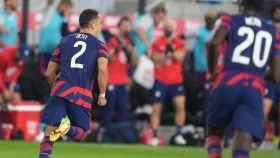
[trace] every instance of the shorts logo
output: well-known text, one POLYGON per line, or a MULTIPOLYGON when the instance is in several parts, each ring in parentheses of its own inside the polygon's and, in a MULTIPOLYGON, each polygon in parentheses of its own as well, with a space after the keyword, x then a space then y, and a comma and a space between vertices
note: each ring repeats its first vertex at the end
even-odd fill
POLYGON ((113 91, 114 90, 114 86, 113 85, 109 85, 108 88, 109 91, 113 91))
POLYGON ((183 86, 179 86, 178 89, 178 91, 183 91, 183 86))
POLYGON ((155 93, 155 97, 161 97, 161 92, 160 91, 156 91, 155 93))

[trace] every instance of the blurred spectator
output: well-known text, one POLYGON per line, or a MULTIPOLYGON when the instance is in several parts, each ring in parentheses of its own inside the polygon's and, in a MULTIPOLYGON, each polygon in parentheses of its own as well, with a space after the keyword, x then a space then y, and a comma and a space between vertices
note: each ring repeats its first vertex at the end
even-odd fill
POLYGON ((212 30, 214 29, 214 25, 216 20, 216 13, 210 12, 208 12, 205 16, 205 26, 200 27, 196 32, 196 40, 194 44, 194 63, 196 72, 201 73, 205 73, 208 69, 207 56, 206 47, 209 40, 212 36, 212 30))
POLYGON ((137 60, 133 42, 128 33, 131 31, 131 20, 127 17, 123 17, 120 21, 118 26, 120 31, 118 35, 113 35, 107 43, 107 47, 109 51, 109 66, 108 64, 109 75, 108 98, 108 105, 101 110, 102 120, 105 126, 113 122, 124 122, 128 121, 128 113, 129 115, 128 106, 128 100, 129 86, 128 88, 129 81, 129 77, 128 72, 130 68, 136 65, 137 60))
POLYGON ((146 114, 151 114, 149 106, 150 102, 150 93, 154 83, 154 64, 150 58, 150 46, 153 41, 158 38, 154 36, 154 32, 156 29, 161 31, 159 36, 163 36, 164 32, 163 30, 167 30, 172 33, 175 29, 175 25, 172 20, 168 18, 166 10, 163 3, 162 3, 152 9, 150 13, 143 15, 137 18, 134 25, 138 34, 135 39, 135 46, 139 59, 134 75, 134 79, 135 83, 133 85, 131 92, 131 100, 133 105, 139 106, 137 111, 142 111, 146 114), (132 97, 136 95, 138 97, 132 97))
POLYGON ((0 9, 0 45, 2 45, 2 47, 6 45, 15 46, 17 43, 18 24, 18 20, 16 12, 17 4, 17 0, 4 0, 4 7, 1 11, 0 9))
POLYGON ((166 101, 173 102, 175 107, 175 122, 176 126, 175 143, 182 145, 187 143, 182 134, 182 127, 184 126, 186 117, 185 110, 185 100, 183 83, 182 64, 185 54, 186 50, 185 45, 185 41, 178 37, 173 37, 171 32, 169 30, 165 30, 165 36, 162 37, 154 41, 152 45, 152 58, 155 64, 155 77, 156 81, 153 90, 153 99, 152 97, 153 105, 153 112, 151 118, 151 126, 153 130, 153 138, 150 144, 153 145, 158 145, 159 141, 158 137, 159 135, 158 129, 160 125, 160 121, 162 108, 162 104, 166 103, 166 101))
POLYGON ((203 89, 206 79, 206 72, 208 71, 207 52, 206 50, 207 44, 209 40, 212 36, 217 16, 215 12, 209 12, 205 15, 204 19, 205 21, 205 25, 201 27, 196 31, 194 47, 193 46, 194 51, 193 49, 194 56, 193 54, 194 60, 194 67, 199 86, 197 86, 201 89, 203 89))
POLYGON ((56 1, 52 0, 48 0, 48 2, 47 6, 45 10, 43 21, 40 32, 39 46, 40 60, 40 64, 42 71, 43 72, 44 72, 46 68, 52 52, 60 41, 63 35, 65 35, 68 33, 67 29, 67 18, 71 13, 72 8, 73 4, 70 0, 61 0, 59 3, 57 9, 56 6, 57 0, 56 1))
POLYGON ((141 16, 137 18, 134 24, 135 27, 139 35, 140 39, 138 39, 135 43, 138 56, 140 56, 146 53, 147 53, 151 43, 154 39, 153 32, 155 28, 159 28, 166 29, 172 32, 175 30, 175 25, 173 21, 167 17, 167 11, 165 8, 163 3, 153 8, 150 14, 146 14, 141 16))
POLYGON ((2 103, 7 102, 17 102, 21 101, 21 97, 19 91, 18 78, 20 77, 23 63, 21 59, 19 57, 18 51, 16 47, 6 47, 1 51, 0 56, 0 94, 2 94, 2 103))

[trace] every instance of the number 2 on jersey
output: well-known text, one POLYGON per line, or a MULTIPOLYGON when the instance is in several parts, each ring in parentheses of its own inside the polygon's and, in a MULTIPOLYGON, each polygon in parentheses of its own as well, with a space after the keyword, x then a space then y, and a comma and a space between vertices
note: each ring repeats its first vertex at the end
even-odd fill
POLYGON ((246 39, 234 49, 233 53, 232 62, 244 65, 249 65, 251 61, 251 58, 242 54, 247 49, 254 44, 253 49, 253 55, 252 59, 255 66, 261 68, 266 64, 269 57, 270 50, 272 45, 272 40, 273 42, 272 36, 269 32, 261 30, 259 31, 255 34, 252 28, 244 26, 241 26, 238 31, 238 35, 242 37, 246 36, 246 39), (262 54, 262 47, 264 41, 264 46, 263 57, 262 54))
POLYGON ((74 46, 75 48, 81 46, 81 48, 76 54, 75 53, 71 59, 71 63, 70 66, 72 68, 76 68, 83 69, 83 66, 85 65, 76 62, 77 59, 85 53, 87 45, 86 42, 82 41, 79 41, 75 42, 74 46))

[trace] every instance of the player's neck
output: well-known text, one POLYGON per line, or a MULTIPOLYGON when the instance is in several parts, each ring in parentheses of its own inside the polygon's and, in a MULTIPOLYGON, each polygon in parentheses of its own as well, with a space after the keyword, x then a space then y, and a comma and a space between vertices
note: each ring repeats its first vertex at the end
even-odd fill
POLYGON ((95 37, 98 37, 98 34, 97 33, 92 31, 88 29, 82 29, 81 27, 80 32, 80 33, 84 33, 89 34, 95 37))

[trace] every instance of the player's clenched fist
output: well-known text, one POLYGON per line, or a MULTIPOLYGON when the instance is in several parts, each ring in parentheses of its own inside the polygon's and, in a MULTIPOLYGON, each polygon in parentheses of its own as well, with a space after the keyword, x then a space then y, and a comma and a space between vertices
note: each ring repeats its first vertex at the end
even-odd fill
POLYGON ((98 105, 101 106, 105 106, 107 104, 107 100, 105 96, 101 95, 99 95, 98 100, 98 105))

